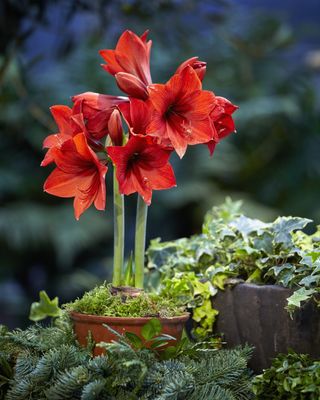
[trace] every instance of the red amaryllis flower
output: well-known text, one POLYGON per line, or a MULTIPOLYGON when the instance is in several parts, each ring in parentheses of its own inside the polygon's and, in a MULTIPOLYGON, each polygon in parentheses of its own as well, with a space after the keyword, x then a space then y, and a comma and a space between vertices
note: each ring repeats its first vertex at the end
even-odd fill
POLYGON ((181 64, 176 71, 176 74, 178 74, 188 65, 189 65, 194 69, 198 76, 201 81, 202 81, 205 75, 206 71, 206 62, 198 60, 198 57, 193 57, 189 59, 188 59, 181 64))
POLYGON ((118 82, 119 87, 126 93, 133 97, 145 98, 146 94, 146 87, 152 83, 150 69, 150 53, 152 42, 147 40, 148 30, 140 37, 127 29, 120 37, 116 46, 115 50, 101 50, 100 54, 106 62, 106 65, 102 65, 104 69, 114 76, 118 82), (120 74, 122 73, 126 73, 126 75, 120 74), (119 76, 116 75, 120 72, 119 76))
MULTIPOLYGON (((238 106, 233 105, 230 101, 220 96, 216 96, 216 100, 215 105, 210 115, 211 120, 218 135, 218 139, 220 140, 224 138, 235 131, 235 125, 233 120, 232 115, 238 108, 238 106)), ((213 153, 217 142, 213 140, 207 143, 211 156, 213 153)))
POLYGON ((122 103, 125 103, 129 101, 127 97, 106 95, 90 92, 86 92, 72 97, 74 103, 73 114, 81 115, 82 114, 86 132, 92 140, 99 140, 108 134, 108 121, 115 107, 122 103))
POLYGON ((121 147, 116 146, 107 148, 108 154, 115 165, 116 169, 116 175, 119 185, 119 189, 122 194, 128 195, 137 192, 141 195, 146 204, 151 205, 152 190, 161 190, 170 188, 176 186, 176 182, 173 170, 168 161, 171 152, 154 143, 153 138, 146 136, 136 136, 131 136, 131 137, 125 146, 121 147))
POLYGON ((54 148, 52 154, 56 167, 47 179, 44 185, 44 191, 53 195, 60 197, 74 197, 74 210, 77 221, 81 214, 93 203, 98 210, 104 210, 106 201, 105 177, 107 170, 107 166, 102 163, 88 145, 84 134, 80 133, 63 143, 60 148, 54 148))
POLYGON ((209 116, 214 106, 215 95, 211 92, 202 90, 201 82, 193 68, 187 65, 180 73, 175 75, 165 84, 156 84, 149 86, 149 100, 155 109, 150 123, 147 130, 149 134, 158 137, 162 141, 166 142, 168 139, 180 157, 184 155, 188 145, 193 145, 207 142, 213 139, 215 134, 209 116))
POLYGON ((72 109, 66 106, 61 105, 51 106, 50 110, 55 121, 58 127, 59 131, 58 133, 50 135, 46 137, 43 143, 43 148, 48 148, 48 150, 42 162, 41 161, 41 166, 45 166, 53 162, 53 157, 52 153, 54 148, 59 147, 67 140, 73 137, 75 134, 80 132, 79 128, 72 118, 73 113, 72 109))

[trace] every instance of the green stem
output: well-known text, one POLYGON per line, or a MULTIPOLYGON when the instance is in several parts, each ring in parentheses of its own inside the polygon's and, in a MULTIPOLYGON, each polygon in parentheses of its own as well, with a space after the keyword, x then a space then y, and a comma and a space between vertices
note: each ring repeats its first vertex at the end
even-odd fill
POLYGON ((145 251, 146 231, 147 215, 148 207, 142 198, 138 194, 137 207, 136 219, 135 242, 135 287, 139 288, 143 288, 144 284, 144 261, 145 251))
POLYGON ((114 207, 114 253, 113 276, 113 286, 120 286, 122 278, 122 272, 124 257, 124 196, 120 194, 118 184, 116 177, 116 170, 114 166, 113 185, 114 207))

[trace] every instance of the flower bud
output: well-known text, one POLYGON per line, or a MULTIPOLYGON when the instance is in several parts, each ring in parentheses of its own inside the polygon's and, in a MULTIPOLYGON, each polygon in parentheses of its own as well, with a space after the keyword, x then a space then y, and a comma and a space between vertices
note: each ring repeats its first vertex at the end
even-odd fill
POLYGON ((110 116, 108 123, 108 131, 111 139, 114 146, 121 146, 122 144, 123 138, 123 134, 122 123, 120 113, 118 109, 114 109, 110 116))
POLYGON ((133 75, 128 73, 122 72, 118 72, 115 76, 118 87, 124 92, 128 94, 129 96, 140 99, 145 100, 148 98, 148 94, 147 87, 140 79, 133 75))

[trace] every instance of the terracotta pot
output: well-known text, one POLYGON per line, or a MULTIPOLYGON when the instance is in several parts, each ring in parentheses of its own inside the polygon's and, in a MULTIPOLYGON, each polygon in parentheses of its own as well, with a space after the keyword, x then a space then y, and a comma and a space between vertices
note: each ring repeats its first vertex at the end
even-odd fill
MULTIPOLYGON (((81 346, 87 346, 87 338, 90 331, 95 343, 104 342, 109 342, 118 340, 117 336, 102 325, 106 324, 114 330, 122 334, 126 332, 131 332, 137 334, 142 340, 141 329, 152 317, 135 318, 127 317, 110 317, 84 314, 73 312, 70 315, 74 325, 74 331, 81 346)), ((159 318, 162 326, 162 331, 161 333, 173 336, 176 340, 169 341, 167 345, 168 346, 176 345, 181 339, 182 332, 186 322, 189 318, 190 314, 186 313, 180 316, 169 318, 159 318)), ((96 356, 104 353, 103 349, 95 346, 93 353, 96 356)))
POLYGON ((286 299, 292 294, 293 290, 274 285, 257 285, 244 283, 220 292, 212 300, 213 305, 220 313, 214 327, 214 333, 223 333, 228 347, 232 347, 241 344, 243 345, 247 343, 255 347, 252 359, 249 365, 256 373, 271 366, 271 361, 278 353, 287 353, 290 348, 297 352, 310 354, 314 358, 320 358, 320 308, 312 301, 306 303, 294 313, 292 319, 285 308, 287 304, 286 299))

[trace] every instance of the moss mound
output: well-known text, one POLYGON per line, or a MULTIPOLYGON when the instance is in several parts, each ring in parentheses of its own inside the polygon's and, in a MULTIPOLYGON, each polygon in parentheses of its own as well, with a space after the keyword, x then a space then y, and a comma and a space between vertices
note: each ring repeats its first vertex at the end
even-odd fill
POLYGON ((142 292, 138 297, 124 297, 119 294, 115 295, 110 292, 111 285, 103 285, 99 286, 90 291, 85 293, 82 298, 78 299, 71 303, 65 304, 64 306, 67 311, 73 311, 87 314, 107 316, 122 317, 172 317, 182 315, 186 310, 182 307, 177 305, 175 301, 169 298, 153 293, 146 293, 142 292))

